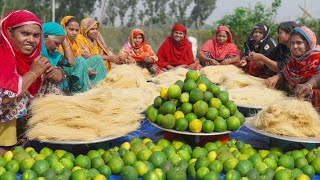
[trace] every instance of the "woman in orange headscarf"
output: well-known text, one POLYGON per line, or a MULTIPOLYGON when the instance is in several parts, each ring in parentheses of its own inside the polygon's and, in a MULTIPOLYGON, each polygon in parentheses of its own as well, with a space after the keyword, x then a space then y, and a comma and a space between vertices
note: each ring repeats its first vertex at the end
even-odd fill
POLYGON ((152 64, 158 60, 158 58, 153 51, 150 45, 146 43, 145 36, 142 30, 138 29, 133 29, 130 34, 128 38, 128 42, 123 46, 119 53, 119 56, 122 61, 122 62, 129 63, 137 63, 140 67, 147 68, 149 69, 152 65, 152 64))
POLYGON ((90 18, 86 18, 81 21, 80 26, 80 34, 83 36, 80 38, 81 44, 82 55, 84 58, 88 58, 94 55, 101 55, 105 63, 107 70, 109 71, 111 67, 111 63, 114 62, 114 63, 118 63, 119 61, 118 57, 113 55, 113 53, 109 50, 108 49, 99 31, 98 32, 99 24, 96 20, 90 18))

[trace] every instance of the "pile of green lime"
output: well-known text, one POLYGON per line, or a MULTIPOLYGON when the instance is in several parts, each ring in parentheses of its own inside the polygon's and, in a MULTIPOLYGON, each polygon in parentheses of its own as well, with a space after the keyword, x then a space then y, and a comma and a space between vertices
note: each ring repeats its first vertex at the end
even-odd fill
POLYGON ((64 150, 52 150, 46 146, 37 153, 32 147, 24 148, 17 146, 11 151, 6 152, 0 159, 0 180, 6 180, 17 179, 16 173, 19 172, 22 180, 70 180, 105 180, 113 174, 116 179, 131 180, 136 180, 142 177, 143 180, 174 180, 199 179, 209 180, 220 179, 220 173, 226 174, 224 179, 228 180, 239 179, 270 179, 281 180, 286 179, 309 180, 315 176, 315 174, 320 174, 320 147, 311 150, 303 149, 284 152, 278 147, 272 147, 268 149, 257 150, 242 141, 230 140, 224 144, 220 141, 208 142, 202 147, 192 147, 186 142, 182 140, 175 140, 171 142, 165 139, 161 139, 155 142, 148 138, 142 139, 138 138, 134 138, 129 142, 125 142, 120 145, 106 150, 102 149, 90 150, 86 154, 75 156, 71 153, 64 150))
POLYGON ((180 131, 190 131, 196 133, 202 132, 206 133, 219 132, 223 132, 227 130, 232 131, 238 130, 245 121, 244 115, 238 111, 237 106, 234 102, 229 100, 229 95, 227 91, 221 91, 220 87, 211 82, 204 74, 199 75, 196 71, 191 70, 186 73, 186 77, 184 81, 178 80, 171 87, 161 89, 160 96, 158 96, 154 99, 154 103, 147 108, 146 114, 150 121, 156 123, 161 126, 168 129, 174 129, 180 131))

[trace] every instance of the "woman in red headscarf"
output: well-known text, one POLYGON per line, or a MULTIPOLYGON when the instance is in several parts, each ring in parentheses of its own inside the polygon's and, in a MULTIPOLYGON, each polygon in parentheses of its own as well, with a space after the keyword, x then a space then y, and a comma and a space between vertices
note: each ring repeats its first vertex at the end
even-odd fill
POLYGON ((192 46, 191 44, 186 37, 187 33, 187 31, 183 24, 177 24, 173 26, 171 36, 169 36, 161 46, 158 51, 157 56, 158 56, 158 60, 157 64, 152 67, 151 70, 154 74, 159 74, 165 71, 176 68, 177 67, 181 67, 196 70, 201 68, 201 66, 197 63, 195 63, 193 54, 192 53, 192 46))
POLYGON ((41 75, 46 73, 52 67, 46 58, 40 56, 42 32, 42 23, 33 13, 23 10, 7 13, 1 21, 0 48, 0 99, 0 146, 9 146, 13 145, 17 142, 16 137, 16 120, 25 116, 27 116, 27 106, 31 98, 35 96, 39 90, 42 84, 42 80, 41 75))
POLYGON ((130 34, 128 38, 128 42, 123 46, 119 53, 120 60, 124 63, 136 63, 141 67, 149 69, 152 65, 152 64, 158 60, 158 58, 153 51, 150 45, 146 43, 145 36, 143 31, 139 29, 133 29, 130 34))
POLYGON ((213 38, 213 39, 208 40, 205 44, 200 47, 198 52, 197 54, 197 58, 199 59, 202 66, 215 65, 224 65, 238 63, 240 60, 240 53, 237 47, 233 42, 232 39, 232 35, 228 27, 224 26, 219 26, 215 31, 213 38))

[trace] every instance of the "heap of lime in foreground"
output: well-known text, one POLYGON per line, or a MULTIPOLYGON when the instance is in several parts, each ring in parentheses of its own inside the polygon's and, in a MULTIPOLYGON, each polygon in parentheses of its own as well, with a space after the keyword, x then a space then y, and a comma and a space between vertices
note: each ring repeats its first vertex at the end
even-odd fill
POLYGON ((186 77, 184 81, 178 80, 171 87, 161 89, 160 95, 154 99, 154 104, 149 106, 146 112, 147 116, 151 122, 156 123, 161 126, 168 129, 174 129, 180 131, 189 131, 194 133, 205 132, 203 133, 222 132, 229 130, 233 131, 237 130, 246 121, 242 113, 238 111, 237 106, 234 102, 229 100, 229 95, 227 91, 221 91, 220 87, 211 82, 204 74, 199 75, 196 71, 191 70, 186 73, 186 77))
POLYGON ((171 142, 165 139, 161 139, 157 142, 147 138, 144 139, 134 138, 129 142, 125 142, 119 146, 104 150, 104 149, 91 150, 86 154, 76 156, 71 153, 64 150, 60 149, 54 151, 47 147, 45 147, 38 152, 31 147, 24 149, 18 145, 11 151, 6 152, 2 158, 0 155, 0 180, 6 180, 17 179, 16 173, 19 172, 22 180, 41 180, 46 179, 61 180, 59 179, 84 180, 91 179, 96 180, 119 179, 120 175, 122 180, 136 180, 140 177, 144 180, 184 180, 188 179, 209 180, 221 179, 220 175, 223 174, 225 180, 269 179, 282 180, 288 179, 308 180, 320 173, 320 147, 310 150, 305 149, 283 152, 279 147, 272 147, 268 149, 255 150, 252 146, 241 141, 231 140, 225 143, 218 141, 206 143, 204 147, 192 147, 186 142, 179 140, 175 140, 171 142))

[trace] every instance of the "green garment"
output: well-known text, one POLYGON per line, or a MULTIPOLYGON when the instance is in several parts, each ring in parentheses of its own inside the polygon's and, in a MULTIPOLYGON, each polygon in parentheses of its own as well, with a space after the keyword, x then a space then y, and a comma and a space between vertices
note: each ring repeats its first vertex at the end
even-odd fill
POLYGON ((68 80, 71 93, 78 93, 83 92, 90 89, 89 82, 89 78, 93 86, 95 86, 102 80, 106 78, 107 72, 104 62, 101 56, 97 55, 86 59, 85 58, 80 56, 80 57, 75 58, 75 64, 77 65, 70 67, 64 67, 64 70, 68 80), (88 72, 88 68, 92 68, 93 70, 97 72, 97 74, 93 76, 89 76, 88 72))

